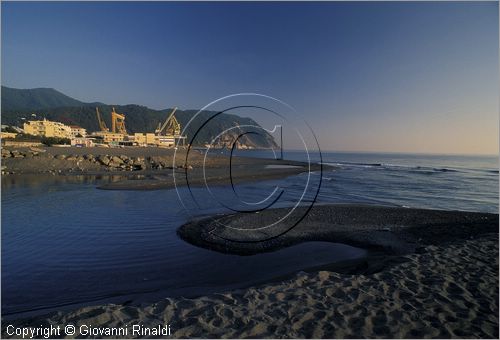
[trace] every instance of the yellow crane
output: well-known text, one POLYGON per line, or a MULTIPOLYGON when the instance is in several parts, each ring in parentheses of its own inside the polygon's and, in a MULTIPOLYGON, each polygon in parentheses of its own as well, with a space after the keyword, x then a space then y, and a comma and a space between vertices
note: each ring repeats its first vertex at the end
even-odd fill
POLYGON ((113 106, 111 114, 112 122, 112 132, 114 133, 118 133, 126 135, 127 134, 125 126, 125 115, 121 114, 115 112, 115 108, 113 106))
POLYGON ((177 107, 175 107, 170 114, 166 120, 163 124, 159 123, 158 128, 154 131, 157 136, 164 134, 162 135, 176 136, 174 137, 180 136, 181 131, 181 127, 179 123, 176 119, 174 115, 177 109, 177 107))
POLYGON ((96 110, 97 118, 100 130, 104 132, 108 132, 109 130, 106 125, 100 114, 98 107, 96 107, 96 110))

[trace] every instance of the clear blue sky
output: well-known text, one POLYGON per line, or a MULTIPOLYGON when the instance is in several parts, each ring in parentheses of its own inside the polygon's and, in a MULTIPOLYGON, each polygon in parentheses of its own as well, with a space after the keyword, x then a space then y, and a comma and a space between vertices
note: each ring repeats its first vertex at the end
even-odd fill
POLYGON ((238 92, 258 92, 282 99, 303 114, 318 136, 323 149, 339 150, 394 151, 452 153, 498 153, 498 2, 382 3, 206 3, 22 3, 2 2, 2 85, 20 88, 52 87, 79 100, 121 104, 134 103, 156 108, 176 106, 183 108, 199 108, 219 97, 238 92))

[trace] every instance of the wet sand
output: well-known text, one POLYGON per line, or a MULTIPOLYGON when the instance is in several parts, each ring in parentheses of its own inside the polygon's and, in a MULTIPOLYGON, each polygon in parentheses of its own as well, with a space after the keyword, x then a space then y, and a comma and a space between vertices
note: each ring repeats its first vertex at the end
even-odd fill
MULTIPOLYGON (((151 327, 170 324, 173 337, 286 337, 309 338, 382 337, 423 338, 432 337, 477 337, 498 338, 498 214, 488 214, 346 205, 316 206, 307 218, 280 241, 260 246, 240 246, 207 238, 213 225, 205 220, 193 222, 180 228, 178 234, 199 246, 214 248, 218 251, 246 254, 262 251, 269 251, 307 240, 325 240, 364 246, 372 250, 368 258, 314 268, 308 268, 292 277, 278 278, 274 281, 257 287, 196 298, 167 298, 156 303, 139 306, 109 304, 82 308, 71 312, 62 312, 15 321, 14 324, 24 326, 82 324, 104 327, 118 327, 140 323, 151 327)), ((251 227, 251 218, 238 215, 230 220, 236 225, 251 227)), ((262 220, 272 219, 281 211, 269 210, 260 214, 262 220)), ((246 231, 240 238, 256 234, 246 231)), ((5 337, 6 321, 2 332, 5 337)))
POLYGON ((189 183, 189 187, 198 187, 207 185, 214 186, 228 186, 239 183, 264 181, 265 180, 280 179, 310 171, 320 171, 320 166, 312 163, 310 167, 306 164, 298 162, 283 161, 255 159, 250 158, 248 159, 236 159, 233 168, 233 172, 230 176, 227 166, 222 162, 220 164, 214 164, 204 170, 202 166, 194 167, 188 170, 184 169, 175 169, 175 175, 172 171, 159 173, 146 172, 144 177, 140 179, 128 178, 115 182, 106 184, 97 188, 107 190, 146 190, 169 189, 179 186, 185 186, 189 183), (269 164, 289 165, 294 164, 294 168, 267 168, 269 164))

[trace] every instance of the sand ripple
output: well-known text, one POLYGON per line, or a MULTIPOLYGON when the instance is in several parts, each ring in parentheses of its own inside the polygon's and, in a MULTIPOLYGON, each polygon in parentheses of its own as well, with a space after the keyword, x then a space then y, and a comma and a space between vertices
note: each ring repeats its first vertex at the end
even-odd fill
POLYGON ((59 325, 68 323, 106 326, 111 327, 138 323, 154 326, 160 324, 170 324, 174 337, 224 337, 237 338, 274 337, 314 338, 379 337, 423 338, 476 337, 498 338, 498 234, 487 234, 482 237, 444 246, 427 246, 417 253, 403 256, 404 261, 372 275, 347 275, 326 271, 311 273, 300 272, 293 278, 283 282, 250 289, 192 299, 165 299, 157 303, 141 307, 112 305, 83 308, 73 312, 53 314, 47 317, 18 321, 24 325, 54 324, 59 325))

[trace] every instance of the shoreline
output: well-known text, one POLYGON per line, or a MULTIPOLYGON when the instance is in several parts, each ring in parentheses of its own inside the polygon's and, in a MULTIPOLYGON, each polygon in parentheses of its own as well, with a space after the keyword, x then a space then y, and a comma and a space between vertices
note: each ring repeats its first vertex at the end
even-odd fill
MULTIPOLYGON (((369 251, 368 257, 305 269, 291 276, 282 277, 248 288, 193 298, 166 298, 150 304, 133 305, 109 303, 8 321, 14 325, 33 326, 43 325, 86 324, 103 327, 115 327, 140 323, 151 327, 167 323, 171 324, 173 337, 442 337, 498 337, 498 214, 349 205, 335 206, 327 205, 312 208, 310 216, 291 232, 290 242, 276 243, 273 248, 260 247, 259 251, 271 251, 300 242, 313 240, 332 241, 359 246, 363 243, 369 251)), ((179 228, 181 234, 201 235, 194 232, 194 226, 201 230, 210 225, 205 218, 179 228)), ((241 249, 231 245, 224 251, 249 253, 252 249, 241 249)), ((206 246, 207 239, 200 238, 198 246, 206 246)), ((266 211, 269 215, 263 219, 270 218, 278 211, 266 211)), ((236 216, 239 224, 246 221, 236 216)), ((222 251, 216 242, 215 251, 222 251)), ((4 327, 2 334, 7 337, 4 327)))
POLYGON ((221 155, 209 155, 205 160, 204 153, 196 149, 190 150, 189 157, 186 164, 186 149, 178 149, 176 157, 178 164, 174 170, 173 163, 175 150, 171 149, 130 147, 126 148, 75 148, 42 147, 38 148, 2 148, 2 174, 10 176, 43 175, 66 176, 113 176, 122 177, 121 180, 99 186, 98 189, 111 190, 146 190, 169 189, 186 185, 186 173, 191 186, 205 186, 205 176, 210 185, 230 185, 232 179, 234 183, 252 182, 284 178, 306 172, 320 171, 322 169, 336 169, 332 166, 294 161, 244 157, 233 157, 231 166, 227 156, 221 155), (233 171, 230 179, 229 172, 230 165, 233 171), (176 184, 173 178, 174 171, 176 175, 176 184))

